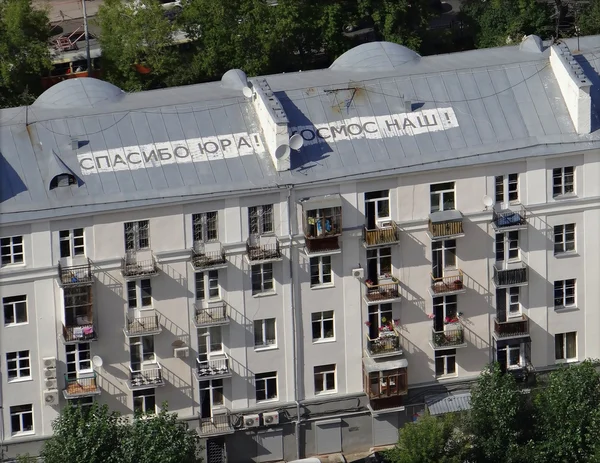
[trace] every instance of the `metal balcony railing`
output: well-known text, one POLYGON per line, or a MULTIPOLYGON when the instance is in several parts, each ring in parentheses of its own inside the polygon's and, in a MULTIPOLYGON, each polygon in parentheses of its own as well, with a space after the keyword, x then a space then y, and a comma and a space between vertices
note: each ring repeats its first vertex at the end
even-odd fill
POLYGON ((396 243, 400 240, 398 225, 393 221, 389 221, 389 225, 378 227, 374 229, 369 229, 364 225, 363 232, 363 242, 366 247, 379 246, 396 243))
POLYGON ((505 321, 500 321, 497 316, 494 320, 494 333, 497 338, 506 338, 523 336, 527 336, 529 333, 529 318, 525 315, 521 315, 520 317, 510 318, 505 321))
POLYGON ((91 267, 91 261, 87 258, 87 264, 72 266, 63 266, 59 261, 58 266, 58 273, 59 283, 61 287, 87 286, 93 284, 93 275, 91 267))
POLYGON ((373 339, 369 337, 368 332, 366 335, 366 348, 369 356, 374 357, 392 355, 398 355, 402 354, 402 348, 400 344, 400 339, 394 327, 391 331, 380 332, 379 337, 373 339))
POLYGON ((400 296, 399 286, 398 282, 394 282, 377 284, 371 284, 367 281, 365 283, 366 289, 365 293, 365 297, 368 302, 377 302, 396 299, 401 297, 400 296))
POLYGON ((521 209, 517 210, 507 210, 495 211, 493 212, 492 225, 496 231, 502 231, 510 229, 517 229, 527 227, 526 213, 525 209, 521 209))
POLYGON ((200 425, 198 429, 198 432, 200 436, 216 435, 221 434, 225 434, 232 433, 234 430, 231 417, 228 413, 226 414, 221 414, 215 415, 211 417, 200 417, 200 425))
POLYGON ((195 306, 195 315, 194 320, 196 327, 225 324, 230 322, 228 308, 226 303, 222 303, 218 305, 207 307, 203 307, 197 303, 195 306))
POLYGON ((131 390, 152 387, 163 386, 164 382, 162 374, 162 369, 159 362, 148 364, 143 364, 140 369, 133 370, 131 366, 129 366, 130 372, 130 378, 128 382, 128 385, 131 390))
POLYGON ((63 394, 66 399, 81 397, 100 394, 100 389, 97 380, 96 372, 93 372, 88 374, 77 377, 71 377, 67 374, 65 374, 65 387, 63 390, 63 394))
POLYGON ((68 323, 63 325, 63 337, 65 342, 70 343, 81 342, 85 342, 92 341, 97 339, 97 333, 96 328, 94 323, 76 324, 70 324, 68 323))
POLYGON ((464 282, 464 275, 461 269, 446 271, 447 275, 437 278, 431 273, 431 292, 434 296, 455 293, 465 291, 464 282))
POLYGON ((432 344, 434 348, 445 348, 460 347, 465 344, 463 327, 459 322, 451 325, 447 325, 443 331, 437 331, 432 328, 432 344))
POLYGON ((155 258, 153 255, 150 259, 142 260, 138 260, 134 257, 126 257, 122 259, 121 269, 122 275, 126 278, 142 278, 158 275, 158 266, 155 258))
POLYGON ((161 331, 158 315, 153 310, 149 311, 143 311, 148 312, 152 314, 136 317, 129 315, 125 315, 125 334, 128 336, 138 336, 159 334, 161 331))
POLYGON ((339 241, 337 236, 333 236, 333 237, 306 239, 305 240, 305 247, 307 254, 315 254, 339 251, 340 249, 339 241))
POLYGON ((281 254, 279 241, 275 241, 274 243, 264 244, 251 244, 249 239, 246 244, 247 254, 249 261, 263 261, 281 259, 281 254))
POLYGON ((196 371, 198 378, 207 379, 212 379, 216 377, 223 377, 231 375, 230 364, 228 356, 225 354, 224 358, 201 360, 199 356, 197 359, 197 367, 196 371))
POLYGON ((525 285, 528 281, 528 266, 523 262, 511 263, 507 264, 499 262, 494 265, 493 277, 496 287, 503 287, 525 285))
POLYGON ((227 262, 225 253, 222 249, 217 251, 199 251, 195 249, 192 249, 191 263, 195 270, 209 269, 215 267, 226 265, 227 262))

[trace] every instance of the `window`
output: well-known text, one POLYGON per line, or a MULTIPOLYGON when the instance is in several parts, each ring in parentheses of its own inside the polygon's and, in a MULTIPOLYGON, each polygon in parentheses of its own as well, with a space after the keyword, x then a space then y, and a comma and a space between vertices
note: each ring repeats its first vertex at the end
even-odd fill
POLYGON ((10 237, 0 238, 0 243, 1 265, 2 267, 13 264, 24 263, 23 236, 14 236, 10 237))
POLYGON ((456 206, 455 203, 455 185, 453 181, 445 183, 430 185, 430 200, 431 212, 434 212, 450 210, 454 210, 456 206))
POLYGON ((369 192, 365 193, 365 215, 368 228, 373 229, 379 221, 389 219, 390 217, 390 209, 389 190, 381 190, 379 191, 369 192))
POLYGON ((435 352, 435 376, 440 377, 452 375, 456 375, 456 349, 449 349, 445 350, 439 350, 435 352))
POLYGON ((391 247, 380 248, 367 250, 367 276, 371 281, 376 282, 382 277, 389 276, 392 271, 392 266, 391 247))
POLYGON ((268 373, 255 374, 256 400, 258 402, 269 400, 277 400, 278 396, 277 389, 277 372, 268 372, 268 373))
POLYGON ((554 254, 557 254, 575 251, 575 224, 566 224, 562 225, 554 226, 554 254))
POLYGON ((335 363, 330 365, 316 366, 314 368, 314 375, 315 395, 325 393, 335 392, 336 388, 336 367, 335 363))
POLYGON ((274 232, 273 223, 273 205, 263 205, 248 208, 249 220, 249 230, 251 235, 261 235, 274 232))
POLYGON ((274 290, 273 276, 273 267, 272 263, 266 263, 262 264, 253 265, 251 270, 252 276, 252 294, 254 295, 267 292, 270 292, 274 290))
POLYGON ((137 251, 147 249, 149 248, 149 223, 148 219, 143 221, 133 222, 128 222, 124 224, 125 238, 125 247, 126 251, 137 251))
POLYGON ((144 336, 142 337, 132 337, 130 340, 130 355, 131 369, 134 371, 141 371, 141 363, 152 363, 156 361, 154 349, 154 336, 144 336))
POLYGON ((369 316, 368 320, 369 336, 371 339, 375 339, 379 337, 379 331, 382 326, 389 326, 389 323, 392 323, 393 316, 392 311, 392 306, 391 302, 386 304, 373 305, 368 307, 369 316))
POLYGON ((224 399, 223 380, 219 378, 218 380, 200 381, 199 385, 200 391, 200 402, 202 403, 204 398, 208 398, 212 406, 220 406, 224 405, 224 399))
POLYGON ((433 300, 434 328, 435 331, 443 331, 445 324, 450 323, 458 318, 458 306, 457 301, 458 299, 456 295, 451 295, 449 296, 435 297, 433 300))
POLYGON ((520 287, 510 287, 506 293, 507 298, 508 316, 509 317, 519 316, 521 314, 520 293, 520 287))
POLYGON ((218 270, 211 270, 207 272, 197 272, 195 275, 196 299, 198 301, 204 300, 207 292, 210 299, 216 299, 220 298, 220 290, 218 278, 218 270), (208 287, 204 286, 208 283, 208 287))
POLYGON ((34 429, 33 422, 33 409, 31 404, 26 405, 22 405, 10 407, 11 425, 11 432, 13 436, 26 433, 33 433, 34 429))
POLYGON ((131 281, 127 282, 128 307, 133 308, 152 307, 152 298, 151 279, 144 279, 137 281, 131 281))
POLYGON ((554 300, 555 308, 571 307, 575 306, 575 293, 576 279, 570 279, 566 280, 554 281, 554 300))
POLYGON ((218 213, 216 212, 211 212, 196 214, 192 215, 193 235, 194 242, 206 242, 218 240, 218 213))
POLYGON ((517 203, 519 200, 519 174, 508 174, 510 175, 498 176, 495 177, 495 187, 496 203, 504 203, 507 198, 509 203, 517 203))
POLYGON ((78 377, 80 373, 88 373, 92 372, 91 355, 91 343, 79 343, 66 346, 66 356, 67 374, 70 379, 73 379, 78 377))
POLYGON ((440 278, 444 276, 444 269, 456 269, 456 240, 445 240, 443 241, 436 241, 432 243, 432 273, 434 278, 440 278))
POLYGON ((24 351, 10 352, 6 354, 7 369, 8 381, 22 379, 31 378, 30 352, 27 350, 24 351))
POLYGON ((332 283, 332 279, 331 256, 322 256, 318 257, 314 257, 310 258, 310 267, 311 287, 321 285, 330 284, 332 283))
POLYGON ((558 361, 571 361, 577 359, 577 332, 570 332, 568 333, 555 334, 555 359, 558 361))
POLYGON ((269 318, 271 319, 254 320, 254 343, 255 347, 265 347, 272 346, 276 345, 276 327, 275 318, 269 318))
POLYGON ((496 234, 496 262, 518 260, 520 255, 519 246, 519 231, 511 231, 509 232, 496 234))
POLYGON ((5 326, 27 323, 28 321, 27 307, 26 296, 14 296, 10 297, 6 297, 2 298, 4 311, 4 322, 5 326))
POLYGON ((207 328, 198 330, 198 339, 199 351, 204 354, 208 352, 211 353, 219 353, 223 351, 222 334, 221 326, 215 326, 207 328))
POLYGON ((574 169, 573 165, 568 167, 558 168, 553 169, 553 197, 574 193, 574 169))
POLYGON ((93 323, 92 300, 92 296, 91 287, 77 287, 73 288, 64 288, 65 326, 81 326, 93 323))
POLYGON ((155 388, 145 389, 133 391, 133 402, 134 412, 138 413, 155 414, 156 412, 156 405, 155 388))
POLYGON ((75 399, 68 399, 70 403, 74 406, 78 406, 82 408, 82 412, 86 413, 87 411, 89 414, 90 407, 93 405, 94 401, 94 396, 90 396, 86 397, 83 397, 75 399))
POLYGON ((84 235, 84 228, 77 228, 79 229, 65 230, 59 232, 60 258, 80 256, 85 256, 84 235))
POLYGON ((334 311, 324 311, 322 312, 316 312, 311 314, 312 331, 312 335, 313 341, 321 341, 326 339, 330 339, 334 338, 334 311))

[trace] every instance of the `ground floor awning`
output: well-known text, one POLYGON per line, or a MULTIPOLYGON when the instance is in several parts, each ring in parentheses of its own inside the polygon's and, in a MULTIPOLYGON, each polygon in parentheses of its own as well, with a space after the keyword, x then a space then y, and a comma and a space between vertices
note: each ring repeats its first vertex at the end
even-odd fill
POLYGON ((429 413, 433 416, 469 410, 471 407, 471 392, 462 392, 464 393, 445 394, 431 397, 426 399, 426 403, 429 413))

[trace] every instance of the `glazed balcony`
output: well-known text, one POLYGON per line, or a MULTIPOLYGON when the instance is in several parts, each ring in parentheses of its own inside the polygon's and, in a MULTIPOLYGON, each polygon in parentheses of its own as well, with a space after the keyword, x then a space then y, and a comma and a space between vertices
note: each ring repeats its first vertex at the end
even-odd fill
POLYGON ((408 380, 407 369, 408 363, 406 359, 402 358, 382 361, 367 357, 363 359, 363 379, 364 391, 369 399, 369 407, 373 413, 379 410, 388 410, 402 406, 403 397, 408 393, 408 380))
POLYGON ((494 337, 497 339, 502 339, 526 337, 529 336, 529 319, 525 314, 518 317, 509 318, 503 321, 498 317, 494 317, 494 337))
POLYGON ((73 265, 69 266, 58 263, 58 276, 59 284, 61 287, 88 286, 93 284, 93 275, 91 265, 91 261, 87 258, 87 263, 79 265, 73 265))
POLYGON ((380 331, 378 337, 373 339, 369 337, 369 333, 366 333, 366 349, 367 355, 373 358, 380 357, 384 357, 398 355, 402 355, 403 351, 400 342, 400 338, 396 330, 396 326, 390 329, 388 325, 387 331, 380 331))
POLYGON ((377 225, 375 229, 370 229, 364 226, 363 231, 363 243, 364 247, 369 248, 394 244, 398 243, 400 239, 400 234, 396 222, 389 220, 377 225))
POLYGON ((428 234, 432 240, 442 240, 455 238, 464 236, 463 225, 463 217, 460 211, 454 210, 431 212, 429 219, 428 234))
POLYGON ((232 376, 232 372, 230 368, 230 360, 226 353, 218 358, 203 360, 199 356, 196 360, 197 366, 195 372, 196 376, 199 381, 203 380, 227 378, 232 376))
POLYGON ((399 280, 393 276, 391 280, 381 280, 378 284, 374 284, 369 280, 365 281, 365 289, 364 298, 367 304, 376 304, 390 302, 395 302, 400 300, 399 280))
POLYGON ((431 337, 431 344, 434 350, 441 349, 467 347, 464 336, 464 330, 462 325, 459 321, 458 323, 447 324, 442 331, 437 331, 432 328, 431 337))
POLYGON ((523 286, 528 284, 528 265, 524 262, 520 261, 515 263, 497 262, 494 264, 493 275, 493 280, 496 288, 504 288, 512 286, 523 286))
POLYGON ((145 310, 138 316, 134 316, 130 314, 125 314, 124 332, 126 337, 132 337, 154 335, 160 334, 162 330, 159 320, 158 314, 153 310, 145 310))
POLYGON ((139 369, 132 369, 131 364, 129 367, 130 372, 129 379, 127 383, 129 389, 133 390, 164 386, 165 384, 163 378, 161 365, 157 362, 143 363, 139 369))
POLYGON ((527 227, 526 211, 523 207, 518 209, 508 209, 493 212, 492 226, 496 232, 504 232, 528 228, 527 227))
POLYGON ((207 326, 227 325, 230 321, 229 307, 223 302, 218 304, 207 307, 202 307, 201 302, 194 305, 195 310, 194 321, 196 328, 209 327, 207 326))
POLYGON ((217 435, 230 434, 234 432, 233 421, 231 416, 228 411, 224 414, 216 414, 211 417, 199 417, 200 424, 197 430, 198 434, 202 437, 214 436, 217 435))
POLYGON ((253 236, 248 239, 246 245, 246 254, 248 261, 252 264, 256 264, 277 261, 282 259, 279 241, 275 236, 263 236, 257 237, 253 236))
POLYGON ((320 197, 308 198, 300 201, 303 209, 303 229, 305 240, 305 250, 308 255, 323 255, 336 253, 341 251, 339 245, 338 238, 342 233, 342 213, 341 198, 339 194, 320 197))
POLYGON ((204 243, 194 243, 194 246, 191 251, 191 257, 190 262, 195 271, 220 269, 220 268, 227 268, 227 261, 225 253, 220 244, 221 243, 210 243, 205 247, 204 243))
POLYGON ((133 253, 129 253, 122 259, 121 270, 123 277, 128 280, 133 280, 151 277, 158 275, 158 265, 155 256, 149 251, 143 251, 145 252, 133 253))
POLYGON ((101 391, 98 384, 96 373, 93 372, 88 374, 84 374, 78 377, 70 377, 70 375, 65 374, 65 385, 63 392, 65 399, 75 399, 90 396, 99 395, 101 391))
POLYGON ((466 288, 464 284, 464 275, 461 269, 454 270, 444 270, 445 276, 437 278, 431 273, 431 285, 429 291, 433 297, 457 294, 466 292, 466 288))

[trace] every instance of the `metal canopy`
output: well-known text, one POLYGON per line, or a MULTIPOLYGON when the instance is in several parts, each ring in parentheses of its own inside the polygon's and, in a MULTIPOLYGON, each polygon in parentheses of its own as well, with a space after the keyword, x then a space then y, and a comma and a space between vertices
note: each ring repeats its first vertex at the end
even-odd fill
POLYGON ((377 361, 369 357, 363 358, 364 370, 368 373, 399 369, 408 367, 408 361, 404 358, 399 359, 395 360, 381 361, 377 361))
POLYGON ((463 217, 461 212, 457 210, 448 210, 446 211, 440 211, 431 213, 429 217, 432 223, 436 223, 456 221, 462 221, 463 217))
POLYGON ((306 198, 299 201, 305 211, 318 209, 322 209, 338 207, 342 207, 342 200, 340 194, 334 194, 330 195, 306 198))
POLYGON ((446 396, 436 396, 426 400, 427 407, 430 415, 434 416, 449 413, 463 411, 471 409, 471 392, 466 392, 464 393, 459 393, 446 396))

